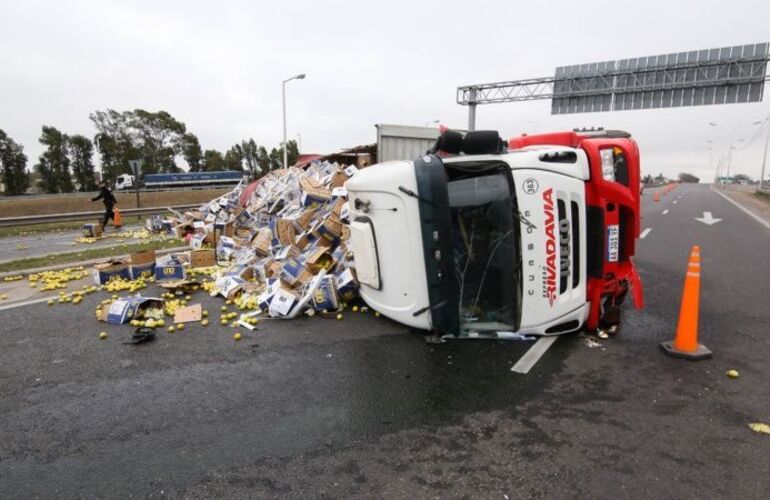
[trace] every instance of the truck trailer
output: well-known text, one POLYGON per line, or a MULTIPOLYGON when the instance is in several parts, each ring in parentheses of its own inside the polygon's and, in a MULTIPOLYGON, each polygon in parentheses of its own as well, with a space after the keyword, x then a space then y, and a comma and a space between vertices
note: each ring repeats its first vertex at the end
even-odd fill
POLYGON ((369 305, 395 321, 442 336, 500 338, 518 334, 555 335, 585 329, 614 333, 620 326, 620 305, 630 291, 636 308, 643 307, 642 283, 632 260, 640 227, 639 178, 640 167, 638 146, 627 132, 598 130, 565 132, 517 137, 504 142, 496 131, 467 132, 445 131, 428 153, 412 161, 394 161, 374 165, 359 172, 346 183, 350 202, 351 242, 362 297, 369 305))
MULTIPOLYGON (((232 185, 236 184, 242 180, 244 173, 239 171, 212 171, 210 172, 191 172, 169 173, 147 174, 143 176, 142 185, 147 188, 152 188, 181 186, 207 186, 232 185)), ((133 175, 125 174, 117 176, 115 187, 118 190, 124 190, 133 189, 135 180, 133 175)))

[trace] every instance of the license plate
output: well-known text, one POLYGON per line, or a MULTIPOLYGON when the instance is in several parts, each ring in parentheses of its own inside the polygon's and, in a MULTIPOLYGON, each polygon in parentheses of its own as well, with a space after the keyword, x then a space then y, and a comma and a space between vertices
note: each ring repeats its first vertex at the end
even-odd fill
POLYGON ((607 228, 607 260, 610 262, 617 262, 619 258, 619 225, 609 225, 607 228))

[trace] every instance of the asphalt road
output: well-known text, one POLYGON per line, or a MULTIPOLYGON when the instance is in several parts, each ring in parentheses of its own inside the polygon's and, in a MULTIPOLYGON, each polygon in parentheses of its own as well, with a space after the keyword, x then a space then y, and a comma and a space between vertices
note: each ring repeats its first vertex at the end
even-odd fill
MULTIPOLYGON (((109 247, 136 242, 140 239, 130 237, 118 238, 104 238, 92 243, 79 243, 75 241, 83 235, 82 230, 69 230, 65 231, 38 233, 26 236, 12 236, 0 238, 0 262, 55 254, 75 252, 91 248, 109 247)), ((119 230, 123 232, 141 229, 141 225, 126 226, 119 230)), ((114 234, 117 230, 110 225, 107 229, 107 235, 114 234)))
MULTIPOLYGON (((428 497, 765 498, 770 490, 770 436, 750 431, 748 422, 770 422, 770 338, 767 333, 770 268, 766 263, 770 232, 704 186, 683 186, 654 203, 651 192, 645 193, 643 227, 651 229, 639 244, 637 263, 646 289, 646 310, 636 312, 626 306, 621 334, 592 348, 581 334, 560 338, 527 376, 509 371, 532 342, 457 341, 438 346, 425 345, 420 335, 382 318, 350 313, 341 321, 312 318, 265 322, 239 342, 231 340, 232 328, 194 326, 139 347, 120 344, 130 329, 95 323, 91 311, 100 297, 91 296, 81 306, 37 304, 0 312, 0 498, 57 497, 428 497), (657 345, 673 336, 689 250, 694 243, 702 246, 701 341, 714 351, 714 359, 696 363, 665 357, 657 345), (695 220, 707 210, 722 221, 710 227, 695 220), (731 367, 741 372, 739 380, 723 375, 731 367), (102 328, 111 334, 107 341, 96 338, 102 328)), ((199 293, 213 315, 221 303, 199 293)))

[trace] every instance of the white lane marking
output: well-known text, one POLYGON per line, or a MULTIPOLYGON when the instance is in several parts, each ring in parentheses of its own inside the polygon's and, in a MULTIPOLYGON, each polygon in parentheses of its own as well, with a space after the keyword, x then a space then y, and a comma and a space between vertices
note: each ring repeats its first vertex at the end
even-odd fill
POLYGON ((511 371, 523 374, 527 374, 543 355, 557 339, 557 336, 544 336, 539 338, 536 342, 517 362, 511 369, 511 371))
POLYGON ((50 299, 52 299, 56 297, 46 297, 23 302, 9 304, 0 306, 0 311, 8 310, 11 309, 21 307, 28 305, 31 305, 43 302, 47 302, 50 299))
POLYGON ((717 223, 721 221, 723 219, 718 218, 714 218, 711 212, 709 211, 704 211, 703 213, 703 217, 701 218, 694 218, 695 220, 703 223, 709 226, 710 226, 717 223))
POLYGON ((662 213, 662 215, 666 215, 669 211, 669 209, 665 209, 662 213))
POLYGON ((716 190, 712 186, 711 191, 717 194, 735 206, 755 220, 765 227, 766 229, 770 230, 770 223, 761 217, 752 212, 744 206, 733 200, 728 196, 716 190))
POLYGON ((649 228, 647 228, 643 230, 639 237, 641 238, 639 239, 644 239, 651 231, 653 229, 649 228))

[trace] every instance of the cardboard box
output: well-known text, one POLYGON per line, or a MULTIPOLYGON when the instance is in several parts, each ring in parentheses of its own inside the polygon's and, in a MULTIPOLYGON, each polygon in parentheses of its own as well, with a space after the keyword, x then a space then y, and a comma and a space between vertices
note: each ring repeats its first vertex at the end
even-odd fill
POLYGON ((157 281, 168 280, 182 280, 186 278, 186 272, 183 265, 179 260, 174 258, 170 255, 166 255, 156 261, 155 272, 155 277, 157 281))
POLYGON ((224 276, 219 278, 214 282, 221 295, 228 299, 234 297, 241 288, 245 281, 244 279, 237 276, 224 276))
POLYGON ((317 229, 319 234, 325 238, 329 239, 331 241, 336 242, 341 236, 343 225, 339 218, 333 214, 324 219, 317 229))
POLYGON ((290 245, 294 243, 295 233, 295 229, 293 224, 291 220, 285 219, 277 219, 275 223, 275 231, 274 235, 282 245, 290 245))
POLYGON ((288 219, 292 221, 294 225, 298 232, 302 232, 307 230, 310 226, 313 218, 316 213, 317 209, 315 208, 307 208, 286 217, 288 219))
POLYGON ((102 230, 101 223, 88 223, 83 225, 83 236, 90 238, 97 238, 102 236, 102 230))
POLYGON ((280 277, 283 281, 292 286, 309 281, 312 277, 312 274, 305 266, 304 260, 300 257, 294 257, 287 260, 281 267, 280 277))
POLYGON ((313 293, 312 300, 314 309, 318 311, 336 311, 339 307, 339 303, 336 290, 334 276, 326 275, 321 278, 318 286, 313 293))
POLYGON ((305 262, 306 266, 312 273, 316 274, 322 269, 328 270, 333 266, 334 260, 327 247, 320 246, 316 246, 316 248, 310 251, 307 255, 305 262))
POLYGON ((249 280, 253 278, 254 274, 254 268, 249 265, 236 265, 224 273, 223 276, 233 276, 241 278, 244 280, 249 280))
POLYGON ((332 190, 332 198, 341 198, 339 197, 347 198, 348 195, 347 190, 345 187, 334 187, 332 190))
POLYGON ((102 315, 100 319, 109 323, 116 324, 123 324, 131 320, 139 310, 145 308, 153 306, 163 308, 163 299, 138 296, 131 297, 121 298, 106 306, 102 310, 102 315))
POLYGON ((141 277, 148 278, 154 275, 155 265, 154 261, 146 264, 132 265, 129 266, 129 277, 131 280, 135 280, 141 277))
POLYGON ((335 285, 339 296, 345 300, 352 300, 356 298, 359 285, 354 273, 353 270, 348 268, 335 277, 335 285))
POLYGON ((195 305, 186 306, 175 310, 174 319, 174 323, 184 323, 201 321, 202 317, 202 304, 193 304, 195 305))
POLYGON ((93 277, 96 284, 102 285, 107 283, 111 279, 117 277, 126 279, 130 279, 129 265, 126 262, 117 260, 104 263, 100 263, 93 266, 93 277))
POLYGON ((222 236, 218 239, 217 246, 217 255, 218 259, 228 261, 235 248, 235 241, 230 237, 226 236, 222 236))
POLYGON ((190 268, 202 268, 217 266, 214 250, 210 249, 200 249, 189 251, 190 268))
POLYGON ((331 180, 329 184, 332 188, 342 187, 347 180, 348 180, 348 176, 344 173, 338 171, 333 174, 331 180))
POLYGON ((259 307, 264 311, 268 311, 271 302, 276 292, 280 287, 280 281, 276 279, 271 279, 267 281, 267 288, 258 296, 257 301, 259 307))
POLYGON ((252 241, 250 247, 260 256, 265 257, 269 255, 272 244, 272 233, 269 228, 261 228, 252 241))
POLYGON ((292 292, 289 291, 282 288, 278 288, 275 293, 269 305, 269 313, 271 317, 275 317, 288 316, 291 310, 298 300, 298 296, 292 292))
POLYGON ((156 255, 155 250, 147 250, 143 251, 137 252, 130 254, 129 259, 129 264, 134 265, 139 265, 152 263, 154 264, 156 260, 156 255))
POLYGON ((270 263, 275 261, 273 259, 269 258, 262 259, 254 265, 254 272, 257 278, 261 281, 265 282, 269 279, 268 272, 268 268, 270 263))
POLYGON ((282 267, 281 263, 273 260, 266 266, 268 277, 278 279, 280 275, 282 267))

